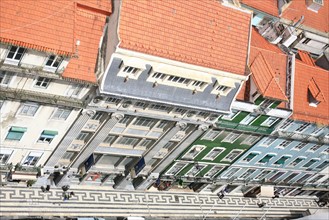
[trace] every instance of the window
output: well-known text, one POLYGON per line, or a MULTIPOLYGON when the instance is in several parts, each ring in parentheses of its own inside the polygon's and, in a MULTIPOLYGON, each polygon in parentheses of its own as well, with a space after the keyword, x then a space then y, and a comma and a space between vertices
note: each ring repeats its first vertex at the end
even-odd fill
POLYGON ((163 148, 166 149, 168 149, 172 147, 175 143, 171 141, 170 141, 166 143, 163 148))
POLYGON ((192 86, 195 87, 201 88, 207 83, 200 81, 193 81, 192 86))
POLYGON ((258 163, 263 164, 265 164, 269 162, 275 155, 267 155, 264 157, 259 161, 258 162, 258 163))
POLYGON ((173 82, 183 84, 187 84, 191 81, 190 80, 182 77, 174 76, 169 76, 167 80, 171 82, 173 82))
POLYGON ((208 165, 204 165, 196 164, 183 176, 189 176, 193 177, 197 175, 200 171, 206 167, 208 165))
POLYGON ((312 176, 314 174, 305 174, 305 175, 301 177, 301 178, 296 181, 296 183, 303 183, 304 182, 312 176))
POLYGON ((105 143, 112 144, 116 137, 117 136, 111 135, 110 134, 104 139, 103 143, 105 143))
POLYGON ((136 145, 139 140, 138 138, 122 137, 118 140, 117 144, 122 145, 128 146, 132 146, 136 145))
POLYGON ((248 169, 247 171, 242 174, 242 175, 237 178, 241 179, 245 179, 252 175, 256 170, 257 169, 248 169))
POLYGON ((215 175, 219 173, 219 171, 220 171, 225 167, 219 167, 215 166, 209 170, 204 176, 205 177, 211 178, 215 176, 217 176, 215 175))
POLYGON ((318 150, 323 146, 321 145, 315 145, 313 146, 308 150, 314 152, 318 150))
POLYGON ((19 140, 17 141, 21 140, 21 139, 26 131, 27 131, 27 128, 21 127, 11 127, 6 137, 6 140, 19 140))
POLYGON ((300 174, 298 173, 293 173, 291 174, 282 181, 286 183, 287 183, 294 178, 300 174))
POLYGON ((203 118, 205 118, 209 116, 209 113, 205 112, 200 112, 196 115, 203 118))
POLYGON ((38 141, 40 142, 44 142, 51 143, 54 138, 58 133, 57 131, 44 130, 41 135, 38 141))
POLYGON ((285 121, 284 122, 280 127, 279 129, 283 130, 289 127, 293 122, 293 120, 289 119, 285 121))
POLYGON ((272 100, 266 99, 259 105, 264 109, 269 107, 275 102, 272 100))
POLYGON ((93 120, 100 120, 100 119, 103 115, 103 113, 101 112, 97 112, 90 118, 93 120))
POLYGON ((254 144, 255 141, 258 141, 256 140, 260 137, 255 135, 251 135, 247 137, 241 144, 251 145, 254 144))
POLYGON ((312 40, 309 38, 305 38, 302 42, 302 44, 307 44, 312 40))
POLYGON ((263 171, 254 178, 254 179, 262 181, 267 175, 271 173, 272 172, 268 170, 264 170, 266 171, 263 171))
POLYGON ((273 144, 276 139, 276 138, 271 137, 267 137, 263 142, 261 145, 263 146, 267 146, 266 147, 272 144, 272 142, 273 144))
POLYGON ((329 148, 326 149, 321 152, 321 154, 329 154, 329 148))
POLYGON ((152 78, 159 79, 164 79, 166 75, 166 74, 158 72, 155 72, 152 76, 152 78))
POLYGON ((174 108, 174 113, 177 113, 182 115, 186 113, 187 111, 187 110, 180 108, 176 108, 175 110, 174 108))
POLYGON ((127 125, 131 118, 130 116, 125 116, 120 120, 118 122, 119 124, 123 124, 127 125))
POLYGON ((67 97, 68 96, 76 97, 79 96, 82 91, 83 87, 83 85, 77 84, 73 84, 75 85, 71 85, 68 89, 66 93, 67 97))
POLYGON ((244 118, 244 119, 239 123, 243 125, 247 125, 250 124, 253 120, 254 122, 254 119, 258 116, 254 114, 250 114, 244 118))
POLYGON ((136 102, 134 106, 137 108, 143 108, 143 109, 147 107, 149 105, 147 103, 141 102, 136 102))
POLYGON ((204 140, 214 140, 217 136, 218 138, 218 135, 222 132, 220 131, 211 130, 207 132, 202 138, 204 140))
POLYGON ((282 156, 281 158, 274 163, 274 165, 284 165, 287 160, 291 158, 290 156, 282 156))
POLYGON ((42 155, 42 153, 38 152, 30 152, 28 156, 26 158, 23 163, 24 166, 35 166, 41 157, 42 155))
POLYGON ((313 178, 307 182, 311 183, 316 183, 317 182, 325 176, 323 175, 318 175, 314 178, 313 178))
POLYGON ((218 85, 216 88, 217 91, 225 92, 226 91, 230 88, 229 87, 221 85, 218 85))
POLYGON ((323 132, 325 127, 321 127, 319 128, 315 128, 313 132, 312 131, 311 135, 316 136, 322 133, 323 132))
POLYGON ((242 162, 249 162, 255 158, 255 157, 259 155, 258 153, 251 153, 243 159, 242 162))
POLYGON ((307 168, 311 166, 320 160, 312 159, 304 165, 302 166, 306 168, 307 168))
POLYGON ((138 145, 138 146, 145 147, 147 148, 153 141, 154 140, 146 139, 144 140, 142 140, 138 145))
POLYGON ((11 80, 13 75, 12 74, 8 74, 8 73, 4 71, 0 71, 0 84, 3 85, 9 85, 9 84, 11 80))
POLYGON ((151 127, 154 122, 152 119, 148 118, 144 118, 140 117, 142 118, 138 118, 134 121, 133 125, 139 126, 150 127, 151 127))
POLYGON ((123 70, 123 72, 128 74, 135 75, 137 74, 140 69, 133 67, 129 66, 125 66, 123 70))
POLYGON ((326 161, 324 162, 315 168, 318 169, 323 169, 327 167, 329 163, 329 161, 326 161))
POLYGON ((74 156, 75 152, 65 152, 65 153, 62 158, 62 159, 71 161, 71 158, 74 156))
POLYGON ((170 112, 172 108, 168 106, 156 104, 151 104, 153 105, 149 106, 149 109, 155 110, 159 111, 170 112))
POLYGON ((20 61, 25 51, 25 48, 15 46, 11 46, 8 54, 7 55, 6 59, 14 60, 16 61, 20 61))
POLYGON ((225 149, 223 148, 216 147, 214 148, 209 152, 208 153, 204 158, 203 156, 203 160, 214 160, 223 152, 224 152, 225 149))
POLYGON ((232 120, 236 117, 235 116, 239 115, 237 114, 241 112, 237 110, 232 110, 232 112, 228 115, 224 115, 222 118, 222 119, 227 120, 232 120))
POLYGON ((232 161, 236 159, 243 151, 241 150, 233 150, 222 160, 228 161, 232 161))
POLYGON ((175 175, 179 173, 179 171, 183 169, 186 165, 187 164, 181 163, 176 163, 173 167, 166 172, 166 175, 175 175))
POLYGON ((262 126, 270 127, 271 126, 279 119, 275 117, 270 117, 266 119, 261 125, 262 126))
POLYGON ((230 178, 234 176, 236 175, 234 174, 237 174, 240 169, 241 168, 232 168, 226 172, 223 176, 225 178, 230 178))
POLYGON ((270 182, 274 182, 275 181, 285 174, 287 172, 277 172, 276 174, 272 176, 269 180, 270 182))
POLYGON ((294 167, 302 162, 305 158, 296 158, 294 161, 289 164, 289 166, 294 167))
POLYGON ((121 102, 121 99, 117 98, 109 97, 110 98, 106 98, 105 101, 105 102, 117 105, 121 102))
POLYGON ((168 123, 168 121, 160 121, 160 123, 158 123, 157 128, 163 129, 168 123))
POLYGON ((284 149, 285 148, 293 142, 291 141, 284 141, 280 143, 278 147, 277 145, 277 148, 281 148, 284 149))
POLYGON ((302 132, 306 130, 306 128, 311 124, 309 123, 304 123, 301 125, 300 126, 296 131, 297 132, 302 132))
POLYGON ((223 142, 227 142, 232 143, 234 142, 239 138, 241 134, 237 134, 237 133, 232 132, 228 134, 222 141, 223 142))
POLYGON ((62 62, 63 58, 59 56, 51 55, 48 58, 48 59, 45 65, 46 65, 47 68, 50 68, 57 69, 61 62, 62 62))
POLYGON ((58 108, 54 113, 52 117, 52 119, 61 120, 65 120, 67 119, 71 112, 71 110, 69 109, 62 108, 58 108))
POLYGON ((88 132, 80 132, 80 133, 77 137, 76 139, 78 140, 85 141, 87 138, 89 134, 88 132))
POLYGON ((7 164, 8 161, 13 151, 12 150, 8 150, 6 149, 0 148, 0 164, 7 164))
POLYGON ((307 144, 308 143, 299 143, 298 145, 293 148, 293 150, 300 150, 304 148, 307 144))
POLYGON ((37 111, 39 107, 38 104, 30 103, 26 103, 22 105, 21 109, 19 114, 21 115, 30 116, 34 116, 37 111))
POLYGON ((200 145, 194 145, 183 157, 183 158, 188 159, 193 159, 202 151, 206 148, 206 146, 200 145))

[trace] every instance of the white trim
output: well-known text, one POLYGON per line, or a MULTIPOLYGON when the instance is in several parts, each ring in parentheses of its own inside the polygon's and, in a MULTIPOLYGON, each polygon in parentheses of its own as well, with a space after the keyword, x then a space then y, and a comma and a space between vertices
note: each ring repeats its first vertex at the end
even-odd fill
POLYGON ((182 157, 182 159, 193 159, 197 157, 207 146, 203 145, 193 145, 182 157), (195 151, 198 152, 195 156, 191 157, 186 156, 191 153, 193 150, 197 150, 195 151), (199 148, 198 147, 202 148, 200 150, 195 148, 199 148))
POLYGON ((209 130, 208 132, 204 134, 201 138, 201 140, 208 140, 212 141, 216 139, 217 137, 218 139, 218 136, 224 131, 222 130, 217 130, 219 131, 215 130, 209 130), (218 134, 216 134, 216 136, 212 139, 206 138, 204 138, 210 134, 208 133, 212 133, 210 132, 218 132, 218 134))
POLYGON ((231 162, 238 158, 244 151, 245 150, 239 149, 233 149, 225 156, 226 157, 222 159, 222 161, 226 161, 231 162), (239 151, 239 155, 238 153, 233 159, 228 159, 227 157, 231 154, 233 154, 231 153, 235 151, 239 151))
POLYGON ((201 159, 204 160, 209 160, 213 161, 214 160, 227 149, 223 147, 214 147, 201 159), (213 159, 207 156, 210 155, 214 150, 218 150, 217 149, 223 150, 219 152, 219 154, 215 155, 217 156, 213 158, 213 159))

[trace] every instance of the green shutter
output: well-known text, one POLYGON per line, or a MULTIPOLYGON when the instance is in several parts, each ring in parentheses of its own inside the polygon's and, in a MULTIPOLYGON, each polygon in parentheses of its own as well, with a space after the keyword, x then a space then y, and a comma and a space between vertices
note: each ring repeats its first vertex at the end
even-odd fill
POLYGON ((20 140, 24 134, 24 132, 19 132, 9 131, 9 133, 7 135, 6 139, 11 140, 20 140))
POLYGON ((57 131, 45 130, 44 130, 42 134, 47 135, 49 135, 54 136, 58 134, 58 132, 57 131))
POLYGON ((282 157, 277 161, 276 160, 275 164, 283 165, 288 158, 289 160, 289 157, 282 157))
POLYGON ((17 132, 23 132, 23 133, 27 131, 27 128, 25 127, 18 127, 12 126, 14 127, 11 127, 10 131, 17 132))

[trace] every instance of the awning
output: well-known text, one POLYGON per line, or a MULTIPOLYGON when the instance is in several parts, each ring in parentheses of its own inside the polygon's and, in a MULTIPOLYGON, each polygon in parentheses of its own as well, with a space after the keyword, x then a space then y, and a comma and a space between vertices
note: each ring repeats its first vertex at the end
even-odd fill
POLYGON ((25 127, 17 127, 13 126, 13 128, 12 126, 10 130, 16 132, 26 132, 27 130, 27 128, 25 127))
POLYGON ((42 134, 45 135, 49 135, 54 136, 58 134, 58 132, 57 131, 45 130, 44 130, 42 134))
POLYGON ((276 164, 283 165, 287 159, 291 158, 289 157, 285 157, 285 156, 279 159, 279 160, 274 163, 276 164))

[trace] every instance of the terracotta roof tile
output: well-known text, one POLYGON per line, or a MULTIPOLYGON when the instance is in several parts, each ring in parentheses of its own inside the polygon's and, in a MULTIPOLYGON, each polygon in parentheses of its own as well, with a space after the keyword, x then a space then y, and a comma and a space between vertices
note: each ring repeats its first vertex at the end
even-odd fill
POLYGON ((119 47, 135 51, 183 62, 202 66, 239 74, 245 74, 246 61, 247 57, 249 31, 251 15, 228 7, 222 6, 220 2, 213 0, 207 1, 207 4, 202 4, 197 0, 179 0, 171 1, 165 0, 149 1, 145 0, 133 1, 123 0, 120 14, 120 22, 119 33, 121 41, 119 47))
POLYGON ((250 66, 251 71, 252 73, 252 77, 254 80, 259 91, 264 97, 283 101, 287 101, 288 100, 280 86, 275 78, 274 72, 269 64, 262 54, 262 52, 259 52, 259 53, 256 57, 252 62, 250 66))
POLYGON ((309 53, 305 51, 298 51, 297 56, 298 57, 305 63, 312 66, 315 66, 315 63, 313 59, 311 58, 309 53))
POLYGON ((306 64, 301 61, 297 60, 295 67, 294 97, 294 101, 293 118, 299 120, 322 124, 329 125, 329 106, 328 102, 329 94, 329 71, 323 69, 318 67, 306 64), (315 107, 310 106, 308 100, 308 89, 313 95, 320 103, 315 107))
POLYGON ((73 0, 62 0, 50 1, 40 0, 36 1, 32 0, 17 1, 7 0, 0 1, 0 23, 1 27, 0 32, 0 41, 3 42, 37 50, 63 55, 78 55, 78 58, 72 57, 68 65, 63 74, 63 77, 86 81, 96 83, 95 68, 99 42, 102 35, 104 24, 105 26, 106 10, 109 14, 111 10, 111 2, 106 0, 81 0, 77 1, 73 0), (80 40, 80 45, 76 49, 75 41, 80 40), (74 5, 76 1, 80 4, 78 6, 74 5))
POLYGON ((289 7, 282 13, 281 17, 289 20, 293 20, 294 22, 298 21, 301 17, 302 16, 304 16, 304 20, 302 24, 306 26, 310 27, 323 32, 328 32, 329 30, 329 0, 323 0, 324 4, 325 5, 321 7, 317 13, 312 11, 308 9, 307 8, 306 2, 303 0, 297 0, 292 1, 289 7))
POLYGON ((240 2, 251 7, 259 10, 269 14, 277 17, 279 16, 279 12, 277 2, 277 0, 240 0, 240 2))

